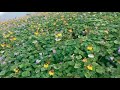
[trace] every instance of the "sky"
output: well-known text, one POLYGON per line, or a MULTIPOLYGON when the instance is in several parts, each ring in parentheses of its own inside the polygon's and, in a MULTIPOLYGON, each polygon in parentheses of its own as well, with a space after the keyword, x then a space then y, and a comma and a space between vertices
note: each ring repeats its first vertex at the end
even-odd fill
POLYGON ((2 21, 15 18, 18 17, 24 16, 29 12, 0 12, 0 21, 2 21))
POLYGON ((0 12, 0 16, 4 14, 6 12, 0 12))

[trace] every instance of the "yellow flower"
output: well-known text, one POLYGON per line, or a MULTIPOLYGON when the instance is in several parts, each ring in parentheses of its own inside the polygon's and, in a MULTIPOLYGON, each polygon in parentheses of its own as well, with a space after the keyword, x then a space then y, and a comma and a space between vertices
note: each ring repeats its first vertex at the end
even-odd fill
POLYGON ((11 41, 15 41, 17 38, 13 37, 10 38, 11 41))
POLYGON ((59 37, 63 36, 62 35, 60 32, 58 35, 57 33, 58 37, 59 37))
POLYGON ((72 32, 72 29, 69 29, 71 30, 67 30, 70 32, 72 32))
POLYGON ((61 37, 62 37, 62 33, 59 33, 55 35, 56 38, 61 37))
POLYGON ((3 34, 3 37, 6 38, 10 37, 10 34, 3 34))
POLYGON ((34 34, 37 36, 39 33, 36 31, 34 34))
POLYGON ((44 68, 48 68, 49 65, 46 63, 45 65, 44 63, 44 68))
POLYGON ((93 51, 93 47, 92 46, 88 46, 87 49, 91 51, 92 49, 93 51))
POLYGON ((5 47, 7 45, 3 43, 2 45, 1 43, 1 47, 5 47))
POLYGON ((9 34, 13 34, 13 32, 9 31, 8 30, 9 34))
POLYGON ((85 58, 81 61, 86 62, 87 62, 87 59, 85 58))
POLYGON ((19 71, 18 67, 17 69, 16 67, 14 70, 15 73, 18 73, 19 71))
POLYGON ((50 76, 53 76, 54 74, 54 70, 50 70, 49 73, 50 76))
POLYGON ((93 69, 92 65, 88 65, 87 68, 89 70, 93 70, 93 69))

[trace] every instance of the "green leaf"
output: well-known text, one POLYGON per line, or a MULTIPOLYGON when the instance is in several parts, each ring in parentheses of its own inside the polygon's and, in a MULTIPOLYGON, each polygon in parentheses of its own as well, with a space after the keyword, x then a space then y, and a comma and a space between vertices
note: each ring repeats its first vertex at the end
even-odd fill
POLYGON ((74 76, 70 73, 67 74, 68 77, 72 76, 74 76))
POLYGON ((60 69, 60 65, 53 65, 54 69, 60 69))
POLYGON ((107 49, 109 50, 105 50, 110 54, 114 53, 113 52, 113 50, 111 49, 107 49))
POLYGON ((82 59, 82 56, 80 55, 75 57, 78 59, 82 59))
POLYGON ((119 44, 119 41, 115 40, 114 42, 115 44, 119 44))
POLYGON ((74 50, 74 52, 75 54, 79 53, 80 50, 78 48, 74 50))
POLYGON ((86 78, 90 78, 91 76, 92 75, 88 72, 87 72, 84 74, 86 78))
POLYGON ((43 66, 41 69, 41 71, 45 71, 46 70, 43 66))
POLYGON ((81 64, 80 63, 76 63, 74 67, 75 68, 80 68, 81 64))
POLYGON ((23 64, 20 64, 19 67, 22 68, 26 65, 23 64))
POLYGON ((100 67, 96 69, 96 72, 102 74, 105 72, 104 68, 102 67, 100 67))
POLYGON ((34 56, 30 56, 29 59, 33 60, 34 58, 34 56))
POLYGON ((74 65, 74 61, 69 61, 68 64, 73 66, 74 65))
POLYGON ((6 72, 5 70, 0 72, 0 76, 4 75, 6 72))
POLYGON ((79 54, 84 56, 84 52, 83 52, 79 50, 79 54))
POLYGON ((93 62, 92 65, 95 66, 99 66, 99 64, 95 62, 93 62))
POLYGON ((10 70, 13 71, 17 66, 18 65, 14 65, 10 67, 10 70))
POLYGON ((25 77, 30 76, 30 72, 28 71, 24 71, 23 73, 22 71, 22 76, 25 77))

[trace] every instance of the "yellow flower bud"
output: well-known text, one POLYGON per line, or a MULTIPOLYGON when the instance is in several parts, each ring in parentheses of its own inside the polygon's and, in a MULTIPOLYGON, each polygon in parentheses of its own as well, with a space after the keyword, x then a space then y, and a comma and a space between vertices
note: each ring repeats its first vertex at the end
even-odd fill
POLYGON ((86 62, 87 62, 87 59, 85 58, 81 61, 86 62))
POLYGON ((50 70, 49 73, 50 76, 53 76, 54 75, 54 71, 52 70, 50 70))
POLYGON ((55 35, 56 38, 61 37, 62 37, 62 33, 59 33, 55 35))
POLYGON ((49 65, 48 64, 44 64, 44 68, 48 68, 49 65))
POLYGON ((16 67, 14 70, 15 73, 18 73, 19 71, 18 67, 17 69, 16 67))
POLYGON ((89 70, 93 70, 93 69, 92 65, 88 65, 87 68, 89 70))
POLYGON ((93 51, 93 47, 92 46, 88 46, 87 49, 91 51, 92 49, 93 51))

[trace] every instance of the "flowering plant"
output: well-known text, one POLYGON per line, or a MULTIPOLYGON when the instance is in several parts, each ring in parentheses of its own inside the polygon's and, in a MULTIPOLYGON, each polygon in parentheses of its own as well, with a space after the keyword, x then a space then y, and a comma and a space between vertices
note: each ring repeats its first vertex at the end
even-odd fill
POLYGON ((119 28, 120 22, 120 13, 116 12, 111 12, 113 13, 107 12, 66 12, 50 12, 45 16, 31 16, 26 19, 22 19, 15 21, 6 22, 0 24, 0 77, 6 78, 15 77, 17 78, 22 77, 27 78, 31 77, 36 78, 65 78, 63 77, 75 78, 120 78, 120 32, 119 28))

